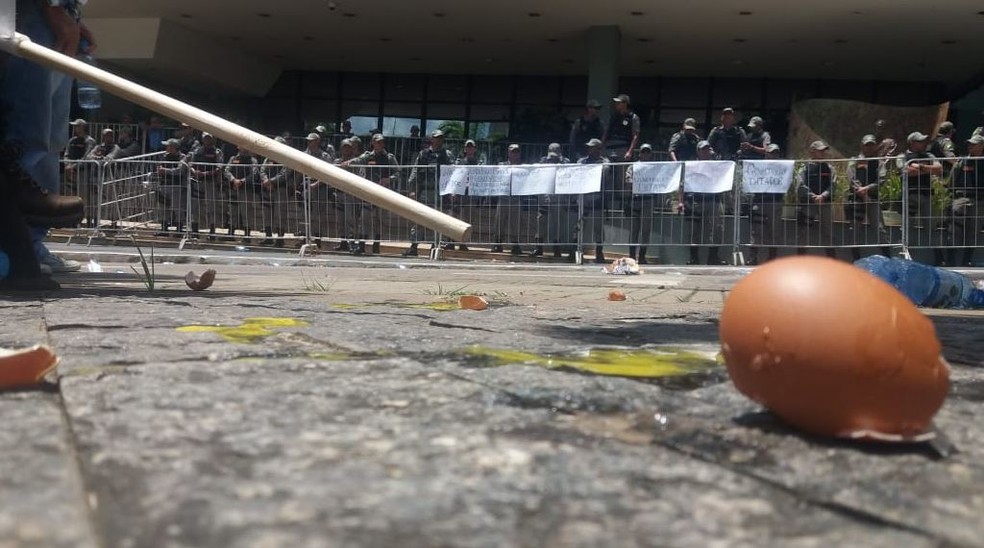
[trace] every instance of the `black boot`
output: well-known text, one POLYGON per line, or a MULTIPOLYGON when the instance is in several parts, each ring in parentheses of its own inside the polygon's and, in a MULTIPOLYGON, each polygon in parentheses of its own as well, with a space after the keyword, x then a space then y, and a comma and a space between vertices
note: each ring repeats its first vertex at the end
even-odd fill
POLYGON ((699 248, 695 246, 691 246, 689 250, 690 258, 687 264, 690 265, 695 265, 699 264, 699 248))
POLYGON ((380 252, 380 242, 375 240, 372 244, 371 250, 372 254, 379 254, 380 252))
POLYGON ((513 244, 510 253, 513 255, 521 255, 522 253, 522 248, 517 244, 513 244))
POLYGON ((716 247, 712 247, 709 251, 707 265, 721 265, 722 263, 719 256, 719 252, 716 247))
POLYGON ((543 256, 544 252, 543 247, 542 245, 536 245, 532 251, 530 256, 537 257, 543 256))
POLYGON ((215 241, 216 237, 215 235, 216 233, 216 227, 212 224, 209 229, 209 236, 207 237, 208 241, 215 241))
POLYGON ((418 243, 411 243, 410 248, 403 252, 402 256, 407 257, 415 257, 419 255, 418 250, 418 243))
POLYGON ((629 246, 628 250, 629 256, 629 258, 635 260, 637 256, 636 246, 629 246))
POLYGON ((348 240, 342 240, 334 247, 334 251, 347 252, 351 249, 348 240))
POLYGON ((496 253, 500 253, 504 250, 500 240, 497 240, 496 244, 492 247, 490 251, 496 253))
POLYGON ((260 242, 261 245, 271 245, 275 242, 272 238, 272 230, 269 226, 264 228, 265 239, 260 242))
POLYGON ((558 245, 554 245, 553 248, 553 253, 552 253, 554 258, 560 258, 561 256, 561 246, 558 245))
POLYGON ((598 264, 602 264, 607 263, 603 250, 603 246, 597 245, 595 248, 595 257, 594 262, 598 264))
POLYGON ((648 264, 648 261, 646 257, 646 253, 647 249, 644 245, 639 248, 638 258, 637 260, 638 264, 648 264))
POLYGON ((353 254, 358 255, 364 255, 366 252, 366 243, 363 241, 359 241, 353 250, 353 254))

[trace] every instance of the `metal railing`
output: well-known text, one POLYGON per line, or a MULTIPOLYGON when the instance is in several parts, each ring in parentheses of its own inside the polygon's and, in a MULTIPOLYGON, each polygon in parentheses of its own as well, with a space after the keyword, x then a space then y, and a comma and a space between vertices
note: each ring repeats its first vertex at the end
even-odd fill
POLYGON ((588 171, 577 164, 539 164, 508 166, 349 165, 346 169, 474 225, 470 241, 458 243, 277 164, 195 164, 157 154, 109 162, 64 162, 65 189, 86 199, 86 219, 75 234, 92 238, 136 235, 180 238, 180 245, 207 241, 297 247, 304 253, 317 249, 374 253, 415 252, 419 244, 428 244, 434 257, 452 249, 482 249, 513 255, 558 256, 580 264, 585 254, 600 260, 605 251, 623 253, 651 263, 752 264, 783 254, 816 252, 851 260, 869 253, 896 254, 949 264, 967 264, 982 243, 976 170, 981 159, 960 159, 959 169, 944 177, 929 169, 916 180, 902 159, 896 157, 810 161, 674 162, 603 163, 588 171))

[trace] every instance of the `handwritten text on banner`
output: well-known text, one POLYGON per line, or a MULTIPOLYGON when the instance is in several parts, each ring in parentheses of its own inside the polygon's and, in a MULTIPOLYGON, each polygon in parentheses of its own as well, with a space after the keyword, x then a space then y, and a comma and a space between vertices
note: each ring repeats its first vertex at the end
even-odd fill
POLYGON ((794 160, 748 160, 743 162, 742 190, 747 193, 768 193, 785 194, 789 188, 794 174, 794 160))

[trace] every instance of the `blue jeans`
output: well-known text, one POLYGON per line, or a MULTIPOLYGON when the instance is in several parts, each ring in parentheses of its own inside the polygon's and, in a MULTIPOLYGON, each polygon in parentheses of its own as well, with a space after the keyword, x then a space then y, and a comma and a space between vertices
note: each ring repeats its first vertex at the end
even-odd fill
MULTIPOLYGON (((21 166, 33 179, 50 192, 58 193, 60 189, 59 154, 69 140, 68 123, 71 97, 72 77, 18 57, 11 57, 6 60, 0 85, 0 107, 3 111, 5 141, 18 143, 22 147, 21 166)), ((17 0, 17 30, 39 45, 50 47, 54 45, 54 36, 37 2, 17 0)), ((32 231, 38 244, 46 231, 39 229, 32 231)), ((44 249, 39 244, 34 247, 44 249)))

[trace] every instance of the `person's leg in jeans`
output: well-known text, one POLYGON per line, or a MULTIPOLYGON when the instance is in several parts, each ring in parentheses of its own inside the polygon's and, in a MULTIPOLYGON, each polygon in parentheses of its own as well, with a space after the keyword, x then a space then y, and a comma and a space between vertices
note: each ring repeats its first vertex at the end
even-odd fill
MULTIPOLYGON (((59 153, 68 142, 68 125, 72 78, 22 58, 12 57, 7 60, 0 88, 0 106, 5 112, 5 140, 21 148, 20 167, 47 191, 57 194, 60 190, 59 153)), ((38 2, 17 2, 18 16, 18 30, 39 45, 50 47, 54 45, 54 35, 45 20, 38 2)), ((47 232, 46 228, 32 228, 32 237, 38 258, 59 270, 77 270, 81 265, 72 261, 61 261, 53 257, 42 242, 47 232)))

